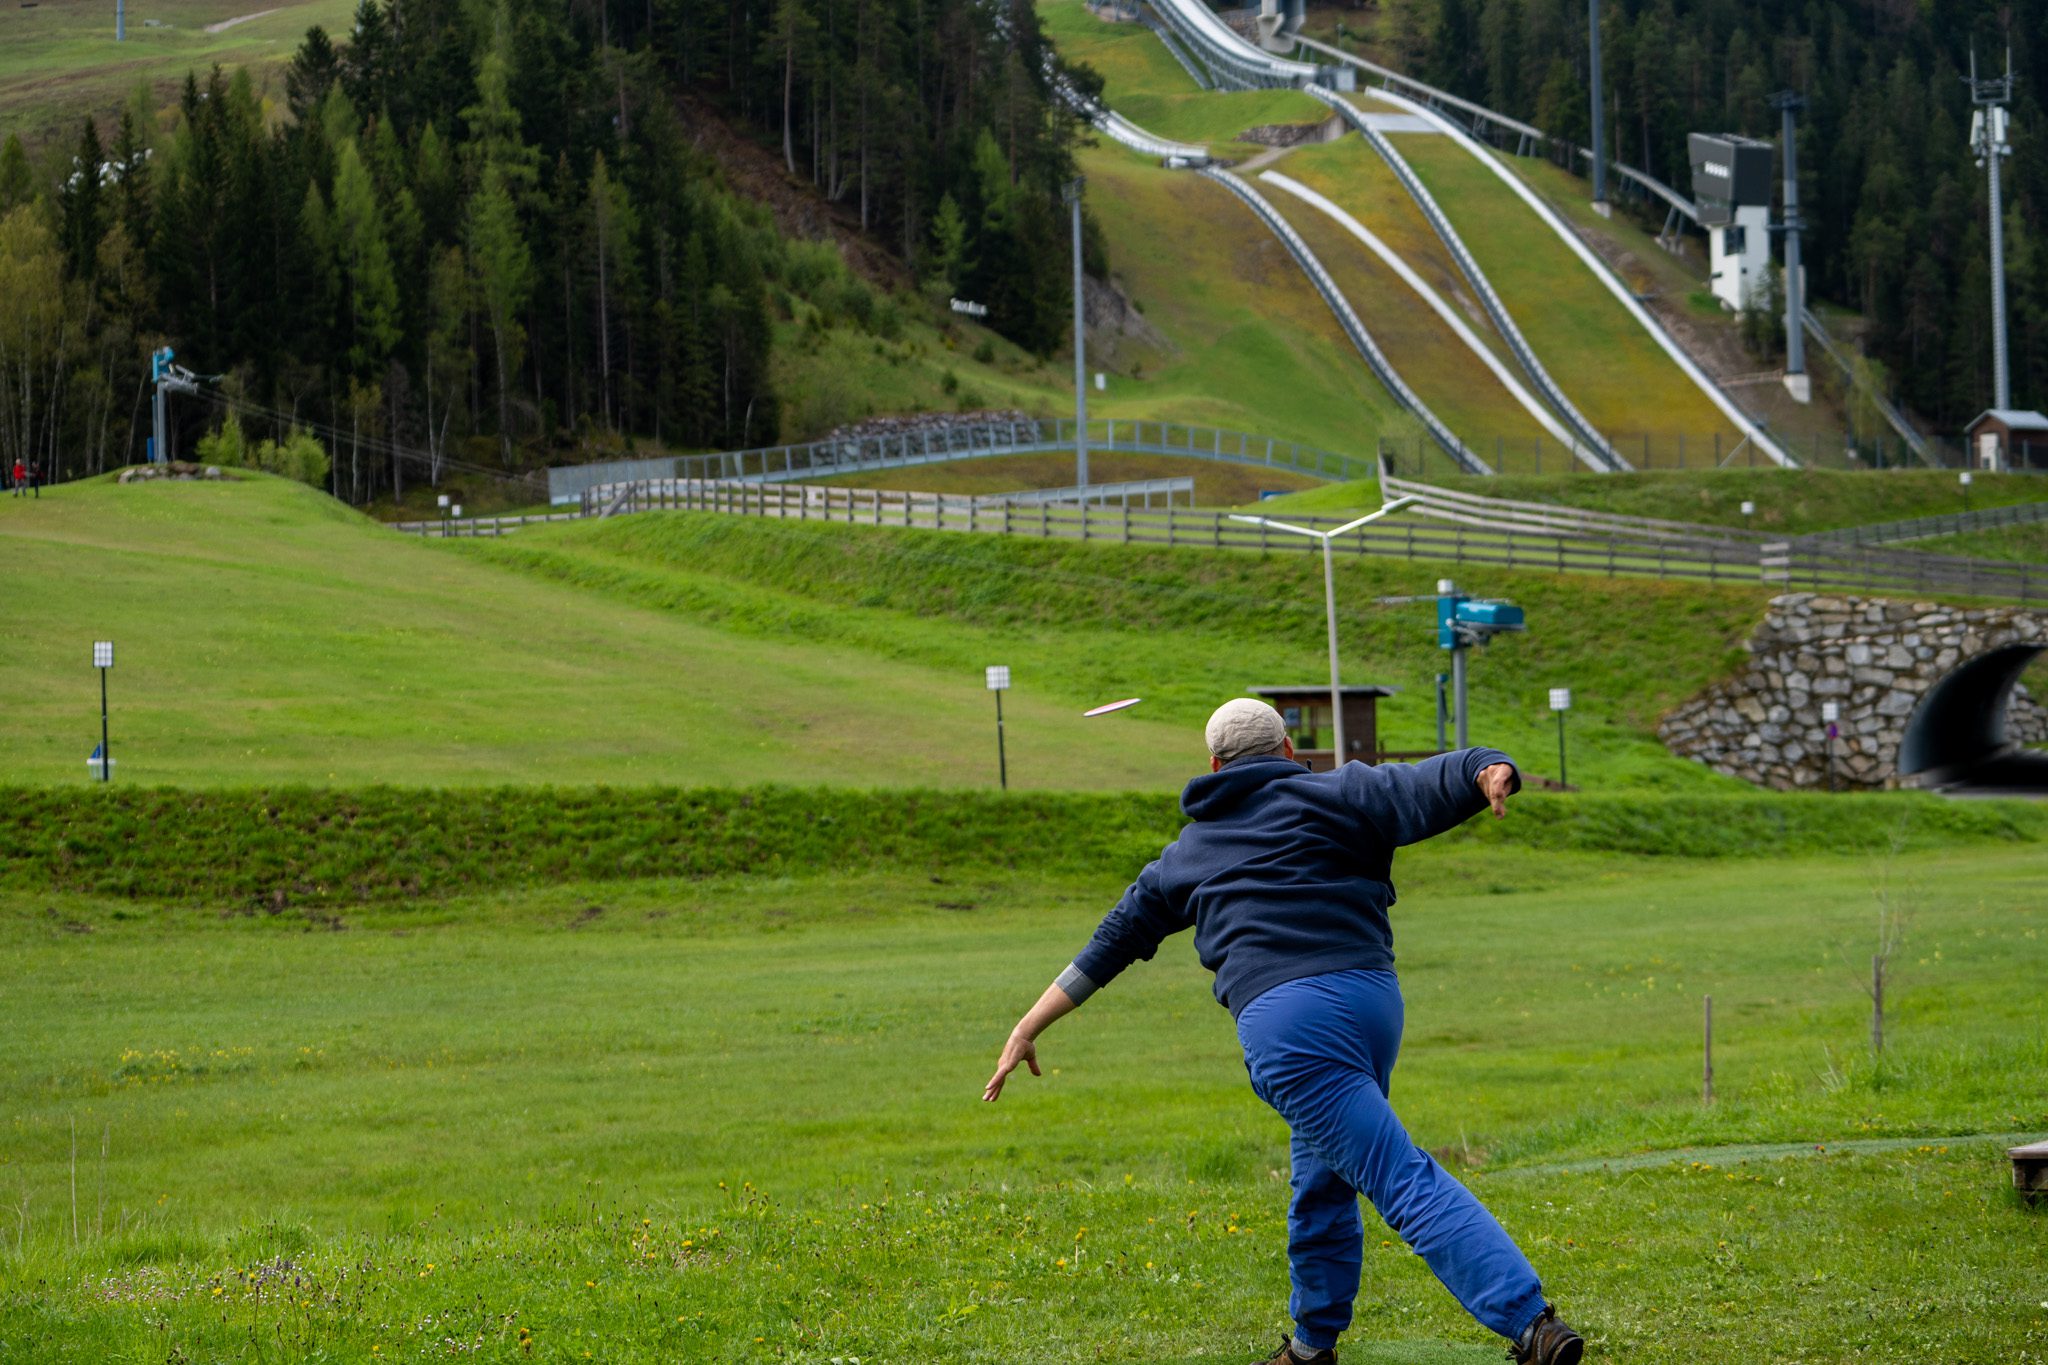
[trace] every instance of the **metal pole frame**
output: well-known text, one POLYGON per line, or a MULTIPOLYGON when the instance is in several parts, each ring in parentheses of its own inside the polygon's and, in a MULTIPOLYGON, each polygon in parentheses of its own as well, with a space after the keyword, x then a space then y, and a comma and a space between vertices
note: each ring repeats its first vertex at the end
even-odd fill
POLYGON ((1076 393, 1075 404, 1076 419, 1075 440, 1076 466, 1076 486, 1086 488, 1090 483, 1088 466, 1084 299, 1083 295, 1082 226, 1081 202, 1084 178, 1078 177, 1065 186, 1063 192, 1070 206, 1072 246, 1074 355, 1076 393))
POLYGON ((1597 205, 1607 203, 1607 162, 1600 31, 1600 0, 1588 0, 1589 22, 1589 64, 1592 140, 1592 172, 1593 202, 1597 205))
POLYGON ((1007 774, 1006 751, 1001 699, 1002 689, 994 689, 998 738, 999 766, 999 785, 1001 790, 1007 791, 1007 774))
POLYGON ((1560 708, 1556 711, 1558 728, 1559 768, 1559 787, 1569 787, 1566 752, 1566 739, 1565 710, 1560 708))
POLYGON ((108 719, 107 668, 102 666, 99 670, 101 683, 102 719, 101 773, 102 783, 110 781, 111 773, 111 757, 108 719))

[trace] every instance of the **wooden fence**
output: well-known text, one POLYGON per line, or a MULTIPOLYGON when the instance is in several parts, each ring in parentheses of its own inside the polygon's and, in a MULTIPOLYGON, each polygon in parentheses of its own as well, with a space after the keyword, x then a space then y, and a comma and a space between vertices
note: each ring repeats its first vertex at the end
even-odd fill
MULTIPOLYGON (((1537 531, 1510 526, 1444 525, 1408 521, 1370 525, 1334 543, 1339 553, 1609 576, 1628 575, 1771 587, 1780 591, 1827 591, 1954 595, 2048 604, 2048 566, 1900 553, 1880 554, 1842 546, 1748 539, 1696 540, 1652 533, 1537 531)), ((1289 553, 1313 552, 1317 542, 1211 511, 1073 506, 989 506, 970 496, 748 481, 669 479, 591 488, 582 495, 586 514, 674 509, 792 520, 1123 544, 1289 553)), ((1339 517, 1291 516, 1290 521, 1319 528, 1340 524, 1339 517)))

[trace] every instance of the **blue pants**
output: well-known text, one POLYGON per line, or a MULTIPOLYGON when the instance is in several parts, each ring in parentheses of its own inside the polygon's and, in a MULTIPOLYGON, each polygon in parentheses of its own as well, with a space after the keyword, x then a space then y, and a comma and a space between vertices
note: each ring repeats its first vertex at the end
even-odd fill
POLYGON ((1388 1088, 1403 1029, 1403 1001, 1393 972, 1350 970, 1291 980, 1260 994, 1241 1013, 1236 1024, 1254 1091, 1286 1120, 1292 1132, 1292 1199, 1289 1212, 1290 1310, 1300 1344, 1315 1349, 1331 1348, 1350 1323, 1360 1281, 1364 1233, 1356 1197, 1362 1193, 1476 1320, 1512 1341, 1541 1313, 1545 1299, 1535 1271, 1498 1222, 1470 1192, 1409 1138, 1388 1102, 1388 1088))

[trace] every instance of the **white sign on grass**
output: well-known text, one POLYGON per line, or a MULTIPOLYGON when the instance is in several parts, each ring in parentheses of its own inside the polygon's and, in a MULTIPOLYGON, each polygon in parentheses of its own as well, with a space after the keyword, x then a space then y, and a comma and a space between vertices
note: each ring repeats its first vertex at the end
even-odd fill
POLYGON ((1549 693, 1549 709, 1559 712, 1569 710, 1572 703, 1571 692, 1569 688, 1550 688, 1549 693))
POLYGON ((1008 666, 987 666, 985 673, 987 690, 995 691, 1006 690, 1010 688, 1010 670, 1008 666))

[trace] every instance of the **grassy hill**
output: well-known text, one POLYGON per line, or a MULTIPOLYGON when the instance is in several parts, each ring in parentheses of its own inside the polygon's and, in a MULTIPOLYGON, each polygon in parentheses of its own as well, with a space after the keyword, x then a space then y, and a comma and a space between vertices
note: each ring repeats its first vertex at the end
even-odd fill
MULTIPOLYGON (((1312 558, 1033 542, 665 513, 530 529, 502 541, 416 541, 380 529, 307 489, 255 478, 231 484, 125 488, 101 481, 50 490, 39 503, 0 499, 0 538, 15 588, 0 605, 0 627, 24 645, 0 659, 0 685, 17 719, 0 738, 0 767, 24 782, 79 783, 98 732, 89 642, 112 637, 121 660, 111 677, 117 781, 192 785, 578 782, 704 784, 769 781, 987 787, 993 776, 993 710, 979 678, 985 663, 1010 663, 1018 686, 1006 700, 1012 780, 1027 787, 1172 789, 1199 758, 1198 725, 1218 700, 1254 684, 1313 682, 1325 675, 1319 569, 1312 558), (1081 721, 1084 706, 1134 694, 1147 705, 1109 721, 1081 721)), ((1372 560, 1340 565, 1346 676, 1405 689, 1382 709, 1384 743, 1419 748, 1433 739, 1433 677, 1443 666, 1424 607, 1377 607, 1380 596, 1426 590, 1441 575, 1524 603, 1534 628, 1474 662, 1476 733, 1523 751, 1532 769, 1548 770, 1555 743, 1544 689, 1576 686, 1571 772, 1583 783, 1725 789, 1722 780, 1667 755, 1649 734, 1658 713, 1719 675, 1760 611, 1765 594, 1372 560)))
MULTIPOLYGON (((39 500, 0 499, 0 549, 11 590, 0 597, 0 688, 11 717, 0 737, 0 771, 36 783, 80 783, 99 732, 90 643, 114 639, 118 661, 110 679, 116 782, 212 785, 264 782, 451 784, 559 782, 721 784, 775 780, 862 785, 987 786, 995 780, 993 714, 980 674, 1004 649, 949 673, 871 652, 822 649, 786 631, 733 632, 708 621, 493 567, 484 557, 388 532, 305 487, 258 476, 232 483, 120 487, 104 480, 52 488, 39 500)), ((1012 781, 1025 786, 1172 787, 1200 741, 1145 716, 1125 717, 1113 743, 1022 666, 1007 706, 1012 781)))

